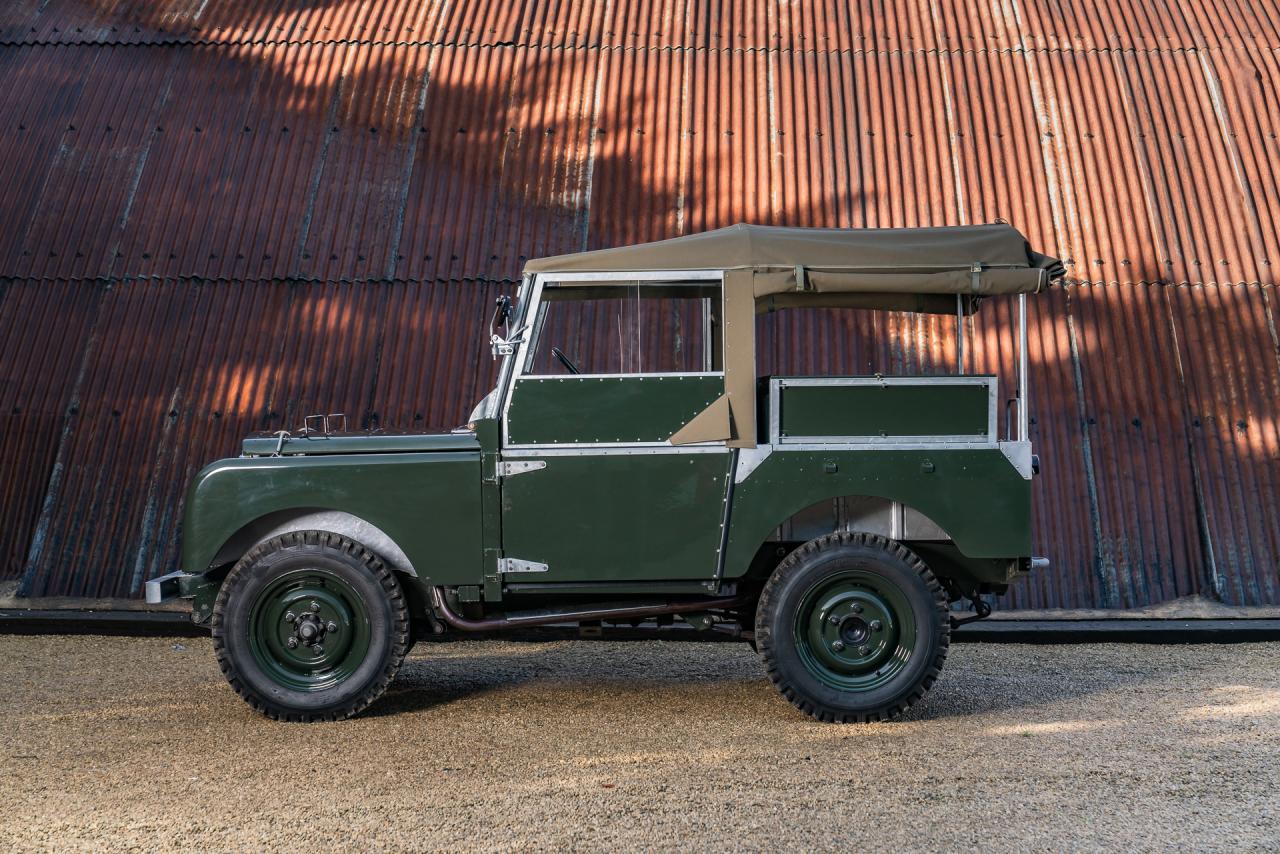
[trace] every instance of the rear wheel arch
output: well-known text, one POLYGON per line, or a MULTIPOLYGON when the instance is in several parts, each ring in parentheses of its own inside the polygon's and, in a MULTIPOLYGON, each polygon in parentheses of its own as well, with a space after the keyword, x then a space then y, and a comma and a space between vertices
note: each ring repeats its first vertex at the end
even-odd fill
POLYGON ((955 543, 949 533, 926 514, 910 505, 886 496, 868 494, 833 495, 812 503, 781 518, 774 526, 767 537, 759 543, 749 567, 744 570, 745 575, 760 578, 767 577, 792 552, 804 544, 818 538, 843 532, 869 535, 904 543, 922 542, 955 543))

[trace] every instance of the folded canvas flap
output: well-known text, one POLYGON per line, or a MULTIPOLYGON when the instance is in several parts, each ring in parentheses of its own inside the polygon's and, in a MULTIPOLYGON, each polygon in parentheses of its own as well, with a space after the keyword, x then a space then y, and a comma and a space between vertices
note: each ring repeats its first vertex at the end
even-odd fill
POLYGON ((723 394, 669 438, 670 444, 679 445, 728 440, 733 436, 728 394, 723 394))

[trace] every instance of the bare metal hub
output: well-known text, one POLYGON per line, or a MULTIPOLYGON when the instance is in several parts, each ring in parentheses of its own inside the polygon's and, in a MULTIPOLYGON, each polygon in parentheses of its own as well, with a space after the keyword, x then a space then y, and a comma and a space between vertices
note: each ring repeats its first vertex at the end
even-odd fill
POLYGON ((319 602, 312 601, 308 609, 299 615, 289 610, 283 617, 286 622, 293 624, 294 629, 287 641, 287 646, 292 649, 301 645, 311 648, 316 655, 324 655, 323 641, 327 635, 336 633, 339 627, 336 622, 326 619, 320 612, 319 602))

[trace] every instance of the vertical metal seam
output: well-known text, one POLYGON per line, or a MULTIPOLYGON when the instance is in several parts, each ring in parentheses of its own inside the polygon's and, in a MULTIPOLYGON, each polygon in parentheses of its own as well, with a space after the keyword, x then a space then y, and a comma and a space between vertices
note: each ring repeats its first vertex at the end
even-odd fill
POLYGON ((1210 519, 1202 481, 1201 469, 1191 428, 1193 418, 1190 403, 1190 390, 1186 378, 1176 320, 1172 308, 1172 295, 1165 300, 1167 318, 1174 344, 1173 351, 1174 364, 1180 387, 1180 400, 1183 417, 1183 432, 1195 504, 1194 506, 1201 557, 1204 567, 1208 572, 1209 589, 1215 599, 1221 600, 1223 595, 1223 580, 1217 566, 1210 519))
MULTIPOLYGON (((67 462, 65 458, 76 422, 79 418, 84 384, 97 350, 101 335, 99 327, 102 322, 101 312, 95 311, 94 321, 80 359, 80 363, 69 400, 63 412, 63 425, 41 508, 29 545, 26 563, 17 590, 17 595, 23 597, 31 595, 39 565, 42 559, 50 528, 53 522, 54 510, 60 498, 67 462)), ((111 285, 103 285, 97 295, 96 304, 101 305, 103 293, 111 289, 111 285)))
POLYGON ((415 108, 413 125, 409 129, 409 140, 401 167, 400 183, 402 191, 394 209, 393 220, 388 246, 389 251, 385 276, 386 280, 391 281, 395 279, 399 263, 399 252, 412 186, 412 177, 416 165, 420 136, 416 129, 423 127, 426 102, 430 94, 431 82, 437 51, 433 46, 429 51, 421 79, 418 101, 415 108))
POLYGON ((1115 608, 1120 606, 1117 582, 1113 563, 1108 574, 1104 557, 1100 507, 1097 486, 1083 377, 1082 364, 1073 312, 1068 308, 1066 318, 1076 396, 1078 422, 1081 433, 1083 463, 1089 500, 1089 509, 1094 539, 1094 564, 1095 576, 1099 584, 1103 608, 1115 608))

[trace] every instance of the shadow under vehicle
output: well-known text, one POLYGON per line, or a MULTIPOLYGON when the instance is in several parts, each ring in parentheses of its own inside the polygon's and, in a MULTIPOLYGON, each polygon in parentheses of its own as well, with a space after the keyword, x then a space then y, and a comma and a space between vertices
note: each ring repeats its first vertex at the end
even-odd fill
POLYGON ((236 691, 265 715, 292 720, 336 719, 356 714, 385 691, 415 637, 578 622, 588 631, 649 621, 734 633, 757 647, 772 681, 792 704, 822 721, 866 721, 892 717, 923 695, 943 666, 953 622, 948 603, 993 594, 1045 562, 1030 555, 1030 483, 1037 467, 1028 437, 1025 299, 1063 275, 1061 262, 1034 252, 1016 229, 1000 224, 926 229, 799 229, 742 225, 661 242, 536 260, 527 265, 517 301, 500 298, 489 334, 501 366, 496 388, 477 405, 467 425, 447 434, 347 433, 321 429, 248 438, 239 458, 217 461, 198 474, 187 497, 181 570, 148 583, 149 601, 190 596, 195 622, 210 624, 220 666, 236 691), (997 296, 1017 299, 1017 376, 1012 424, 993 375, 757 377, 755 315, 795 307, 846 307, 966 315, 997 296))

